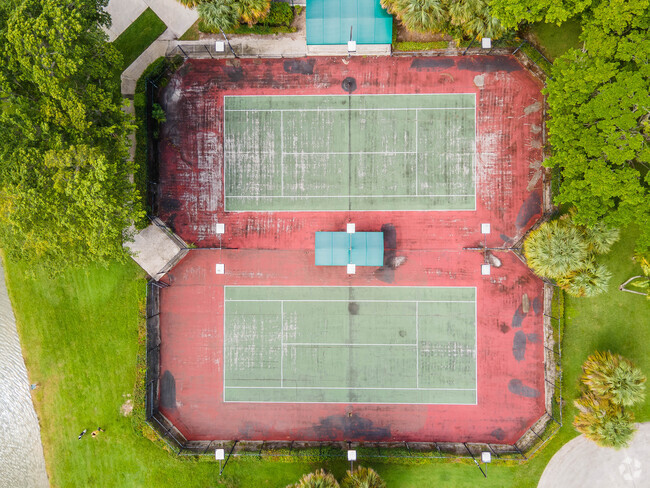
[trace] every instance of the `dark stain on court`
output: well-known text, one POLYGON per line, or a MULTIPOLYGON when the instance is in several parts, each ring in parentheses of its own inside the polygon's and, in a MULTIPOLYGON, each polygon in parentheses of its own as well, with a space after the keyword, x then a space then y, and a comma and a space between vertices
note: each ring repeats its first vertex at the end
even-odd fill
POLYGON ((316 60, 312 59, 306 60, 294 59, 296 60, 285 60, 283 66, 285 72, 295 74, 312 75, 313 73, 314 67, 316 60))
POLYGON ((435 70, 446 69, 454 66, 454 60, 451 58, 418 58, 413 60, 411 64, 410 68, 419 71, 431 71, 435 70))
POLYGON ((375 441, 386 440, 391 438, 390 428, 382 427, 376 427, 373 422, 369 419, 354 415, 346 416, 334 415, 321 419, 319 424, 313 427, 319 438, 325 440, 331 440, 339 438, 350 439, 362 439, 368 441, 375 441))
POLYGON ((524 385, 522 381, 518 379, 511 379, 508 385, 508 390, 512 393, 516 395, 528 398, 535 398, 539 397, 540 393, 539 391, 535 389, 528 386, 524 385))
POLYGON ((160 381, 160 403, 163 408, 172 409, 176 409, 176 400, 175 379, 173 375, 166 369, 160 381))

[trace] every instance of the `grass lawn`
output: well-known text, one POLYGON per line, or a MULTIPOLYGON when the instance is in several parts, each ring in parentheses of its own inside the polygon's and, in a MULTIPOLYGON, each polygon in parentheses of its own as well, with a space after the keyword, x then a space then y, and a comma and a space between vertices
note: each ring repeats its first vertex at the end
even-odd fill
POLYGON ((126 69, 136 59, 166 30, 166 26, 163 21, 159 18, 151 8, 147 8, 120 36, 116 39, 112 43, 123 56, 123 61, 122 70, 126 69))
POLYGON ((572 19, 565 22, 559 26, 542 22, 532 24, 529 28, 527 37, 532 37, 531 41, 552 61, 559 56, 571 48, 579 48, 581 44, 578 38, 581 32, 581 25, 579 20, 572 19))
MULTIPOLYGON (((221 479, 218 475, 218 464, 209 458, 177 458, 149 439, 153 434, 142 422, 142 410, 137 378, 143 377, 136 358, 142 352, 142 335, 145 283, 142 272, 132 262, 65 273, 55 279, 44 276, 29 279, 22 265, 8 261, 6 265, 8 283, 31 381, 42 385, 33 393, 40 421, 49 476, 53 487, 86 486, 244 487, 261 486, 284 486, 321 465, 237 458, 229 463, 221 479), (136 410, 132 417, 121 416, 120 407, 129 399, 135 400, 136 410), (77 436, 85 428, 93 431, 99 425, 107 431, 94 439, 88 435, 78 441, 77 436)), ((547 447, 526 464, 510 466, 495 464, 489 466, 486 481, 475 466, 467 462, 436 462, 419 465, 370 463, 384 478, 390 487, 446 486, 535 487, 548 460, 564 443, 577 435, 570 425, 574 412, 572 401, 577 395, 576 384, 582 362, 596 349, 609 349, 631 358, 646 374, 650 374, 650 358, 645 351, 650 340, 650 303, 644 297, 617 291, 618 285, 628 277, 638 273, 639 267, 630 259, 636 231, 627 231, 605 260, 614 274, 608 294, 595 299, 567 299, 563 347, 564 365, 565 425, 547 447)), ((324 464, 340 478, 348 465, 343 460, 324 464)), ((650 403, 649 399, 637 412, 637 421, 650 421, 650 403)))

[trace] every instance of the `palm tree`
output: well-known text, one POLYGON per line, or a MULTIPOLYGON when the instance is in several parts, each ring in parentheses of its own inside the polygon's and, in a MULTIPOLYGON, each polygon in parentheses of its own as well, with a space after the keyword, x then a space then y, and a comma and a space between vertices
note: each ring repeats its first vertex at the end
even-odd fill
POLYGON ((240 7, 240 15, 242 21, 252 25, 258 22, 266 17, 270 10, 271 0, 237 0, 240 7))
POLYGON ((597 400, 592 393, 588 393, 574 402, 580 413, 575 418, 573 424, 575 428, 589 439, 594 441, 601 446, 618 448, 627 446, 635 430, 633 424, 633 415, 629 412, 624 411, 620 406, 613 405, 605 400, 597 400))
POLYGON ((339 488, 339 484, 331 473, 326 473, 322 468, 312 473, 306 474, 295 484, 286 486, 288 488, 339 488))
POLYGON ((577 431, 582 433, 589 439, 594 441, 601 446, 618 448, 627 446, 635 431, 633 424, 633 414, 624 410, 621 406, 613 404, 606 399, 597 397, 593 392, 587 392, 573 403, 579 411, 574 420, 573 424, 577 431))
POLYGON ((448 14, 444 0, 381 0, 381 4, 390 13, 395 15, 409 31, 423 32, 439 31, 444 29, 448 22, 448 14))
POLYGON ((570 274, 557 280, 557 284, 570 295, 576 297, 592 297, 607 291, 609 281, 612 275, 605 265, 589 262, 586 267, 570 274))
POLYGON ((240 10, 238 2, 234 0, 221 0, 213 2, 204 2, 199 4, 197 8, 200 17, 204 23, 209 29, 216 31, 222 30, 227 31, 231 30, 237 26, 240 15, 240 10))
POLYGON ((590 228, 586 226, 582 228, 584 237, 589 246, 590 251, 592 251, 597 254, 604 254, 609 252, 614 243, 616 243, 619 239, 620 234, 619 229, 613 228, 600 222, 590 228))
POLYGON ((386 484, 376 472, 371 468, 367 468, 359 466, 355 471, 348 470, 342 484, 342 488, 386 488, 386 484))
POLYGON ((557 279, 565 277, 575 270, 585 268, 589 258, 588 247, 581 234, 574 226, 568 224, 564 221, 555 220, 542 224, 537 230, 532 231, 524 243, 524 252, 529 266, 539 276, 553 279, 557 279))
POLYGON ((613 404, 625 407, 629 407, 645 399, 645 386, 646 378, 641 371, 629 360, 617 354, 606 352, 596 352, 587 358, 583 366, 583 374, 581 378, 582 383, 595 394, 610 400, 613 404))

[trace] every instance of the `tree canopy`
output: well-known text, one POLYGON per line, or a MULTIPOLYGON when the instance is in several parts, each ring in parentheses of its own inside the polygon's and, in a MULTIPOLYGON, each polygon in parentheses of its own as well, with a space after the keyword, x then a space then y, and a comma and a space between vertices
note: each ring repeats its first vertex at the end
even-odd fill
POLYGON ((547 123, 552 154, 545 162, 547 166, 560 168, 562 181, 556 203, 569 203, 576 207, 574 221, 590 228, 602 222, 611 227, 622 227, 634 222, 641 227, 641 235, 636 248, 642 251, 650 249, 650 100, 650 39, 647 35, 650 24, 649 0, 618 0, 613 2, 602 2, 584 16, 582 39, 586 45, 584 50, 572 49, 556 60, 553 70, 553 79, 548 80, 546 90, 550 119, 547 123))
POLYGON ((142 216, 139 197, 129 177, 133 172, 132 163, 128 162, 128 134, 134 128, 130 117, 122 111, 122 100, 119 89, 120 54, 108 43, 100 25, 111 21, 103 9, 108 0, 25 0, 14 2, 13 8, 0 10, 0 50, 4 56, 0 68, 1 125, 0 142, 0 243, 9 254, 19 258, 40 260, 55 265, 64 262, 68 265, 100 262, 125 256, 122 246, 125 228, 142 216))
POLYGON ((549 23, 555 23, 559 25, 574 16, 582 12, 592 4, 592 0, 490 0, 490 5, 493 14, 506 28, 516 28, 521 21, 532 22, 543 21, 549 23))

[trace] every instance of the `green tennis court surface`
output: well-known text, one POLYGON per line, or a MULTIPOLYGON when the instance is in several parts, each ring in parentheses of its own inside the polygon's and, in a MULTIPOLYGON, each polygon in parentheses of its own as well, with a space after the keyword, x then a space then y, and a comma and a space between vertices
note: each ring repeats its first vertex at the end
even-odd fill
POLYGON ((424 95, 295 96, 224 96, 225 207, 229 211, 434 210, 473 210, 475 206, 474 156, 475 152, 475 94, 428 94, 424 95))
POLYGON ((224 402, 302 402, 476 404, 476 288, 408 287, 243 287, 225 287, 224 334, 224 402))

